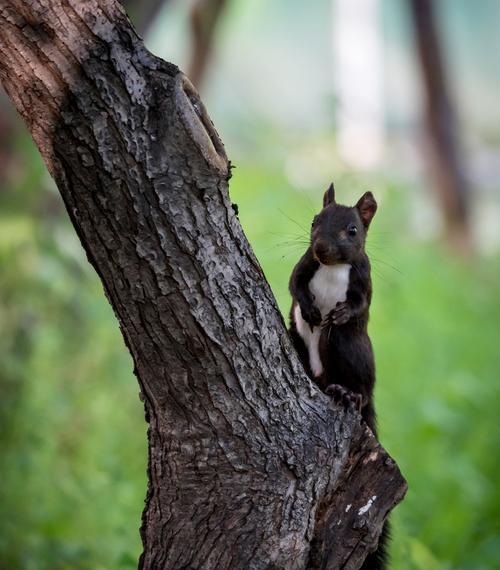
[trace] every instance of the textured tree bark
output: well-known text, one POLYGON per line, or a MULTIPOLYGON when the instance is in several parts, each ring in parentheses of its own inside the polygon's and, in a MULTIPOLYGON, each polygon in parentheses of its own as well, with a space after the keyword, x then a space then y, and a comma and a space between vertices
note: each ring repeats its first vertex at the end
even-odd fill
POLYGON ((249 569, 359 568, 368 551, 374 549, 386 514, 404 495, 406 485, 394 462, 384 452, 356 414, 331 407, 327 398, 310 384, 294 352, 272 294, 231 206, 228 193, 230 169, 224 148, 194 88, 177 68, 152 56, 137 37, 117 0, 11 0, 0 3, 0 78, 30 130, 57 185, 89 259, 100 276, 134 361, 149 424, 149 484, 141 531, 144 547, 141 569, 249 569))
POLYGON ((431 149, 430 155, 435 178, 435 184, 445 223, 447 239, 453 250, 468 254, 472 243, 469 224, 469 190, 460 153, 457 120, 453 105, 450 98, 442 52, 435 20, 433 0, 410 0, 410 4, 414 23, 416 40, 426 97, 426 123, 431 149))

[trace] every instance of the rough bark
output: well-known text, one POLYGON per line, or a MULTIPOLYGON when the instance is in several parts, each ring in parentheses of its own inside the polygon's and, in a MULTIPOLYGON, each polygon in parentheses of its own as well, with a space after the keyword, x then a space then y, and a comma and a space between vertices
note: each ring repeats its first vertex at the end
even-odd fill
POLYGON ((447 240, 453 249, 467 254, 471 247, 471 237, 469 223, 469 189, 464 170, 463 160, 461 156, 456 115, 450 96, 445 67, 435 19, 433 0, 410 0, 420 64, 426 98, 426 125, 430 147, 430 156, 434 178, 434 182, 445 224, 447 240))
POLYGON ((358 568, 369 551, 375 547, 384 517, 405 493, 405 483, 396 467, 356 414, 337 409, 308 381, 292 347, 274 299, 231 206, 228 193, 229 164, 221 142, 194 88, 177 68, 152 56, 143 46, 117 0, 13 0, 0 4, 0 79, 25 120, 59 188, 72 221, 91 262, 101 278, 134 361, 149 426, 149 484, 141 531, 144 547, 141 569, 251 569, 358 568), (328 540, 336 544, 333 552, 325 544, 328 540))

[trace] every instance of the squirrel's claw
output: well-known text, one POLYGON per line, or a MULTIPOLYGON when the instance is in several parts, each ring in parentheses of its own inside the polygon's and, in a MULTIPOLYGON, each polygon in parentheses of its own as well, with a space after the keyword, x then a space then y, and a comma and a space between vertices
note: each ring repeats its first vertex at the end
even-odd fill
POLYGON ((351 391, 340 385, 336 384, 331 384, 326 388, 325 392, 331 399, 333 403, 341 405, 346 409, 350 409, 359 413, 361 413, 362 403, 362 395, 356 392, 351 391))
POLYGON ((349 305, 345 302, 339 302, 333 310, 328 314, 328 318, 331 323, 332 324, 337 326, 342 325, 347 323, 351 317, 351 309, 349 305))
POLYGON ((303 318, 309 325, 312 331, 314 326, 320 326, 322 318, 319 309, 313 305, 309 307, 301 307, 301 313, 303 318))

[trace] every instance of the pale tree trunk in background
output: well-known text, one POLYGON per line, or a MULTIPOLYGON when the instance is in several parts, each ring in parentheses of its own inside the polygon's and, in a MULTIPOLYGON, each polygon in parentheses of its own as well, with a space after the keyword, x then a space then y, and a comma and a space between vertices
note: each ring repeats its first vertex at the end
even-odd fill
POLYGON ((228 193, 229 164, 221 142, 195 90, 178 68, 151 55, 136 35, 117 0, 10 0, 8 7, 0 3, 0 79, 25 120, 58 187, 87 255, 100 277, 134 361, 149 424, 149 484, 141 531, 144 549, 139 566, 144 570, 189 569, 211 570, 359 568, 368 551, 375 548, 386 514, 403 497, 406 487, 398 469, 355 413, 336 409, 307 379, 291 344, 273 296, 231 206, 228 193))
POLYGON ((198 89, 201 87, 212 54, 217 28, 227 0, 196 0, 191 12, 190 22, 191 26, 191 57, 187 73, 188 77, 198 89))
POLYGON ((434 183, 438 196, 445 225, 447 241, 453 250, 466 254, 470 251, 472 242, 469 224, 469 189, 464 170, 464 165, 460 150, 457 119, 450 97, 445 67, 434 12, 435 7, 432 0, 410 0, 426 100, 426 120, 434 178, 434 183))
POLYGON ((334 62, 333 74, 338 105, 336 116, 337 126, 338 151, 342 158, 357 169, 372 169, 378 165, 383 157, 385 138, 383 88, 383 64, 380 4, 379 0, 332 0, 332 38, 334 62))

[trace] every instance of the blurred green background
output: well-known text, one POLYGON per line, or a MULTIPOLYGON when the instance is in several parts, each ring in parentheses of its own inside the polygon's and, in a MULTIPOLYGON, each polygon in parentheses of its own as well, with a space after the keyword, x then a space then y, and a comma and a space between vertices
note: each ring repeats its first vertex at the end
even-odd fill
MULTIPOLYGON (((339 47, 333 40, 343 17, 336 2, 228 0, 215 34, 210 60, 200 89, 236 167, 231 185, 231 199, 239 205, 240 219, 285 315, 291 302, 286 288, 291 270, 301 254, 312 216, 320 206, 322 193, 333 177, 340 202, 353 203, 368 188, 375 193, 380 207, 369 233, 368 249, 373 265, 374 291, 370 328, 378 366, 376 399, 382 443, 397 460, 409 484, 408 496, 393 514, 392 569, 397 570, 481 570, 500 568, 500 477, 498 468, 500 381, 500 108, 497 95, 500 87, 500 3, 493 1, 442 0, 436 15, 452 97, 459 119, 462 160, 469 184, 469 227, 474 248, 468 253, 450 246, 426 157, 421 117, 424 98, 406 2, 376 0, 376 18, 367 23, 381 48, 375 81, 369 80, 365 90, 382 102, 375 123, 377 151, 365 161, 342 143, 342 88, 336 73, 339 47)), ((64 211, 61 200, 25 130, 11 123, 0 132, 2 153, 0 193, 0 568, 12 570, 135 569, 141 549, 138 531, 146 487, 146 425, 130 360, 111 310, 64 211)), ((153 51, 187 69, 190 57, 189 2, 167 1, 148 28, 147 42, 153 51)), ((363 100, 347 111, 362 116, 363 100)), ((359 40, 355 30, 347 43, 359 40)))

